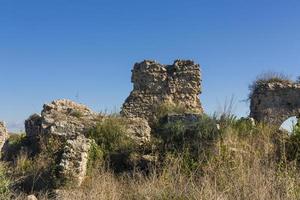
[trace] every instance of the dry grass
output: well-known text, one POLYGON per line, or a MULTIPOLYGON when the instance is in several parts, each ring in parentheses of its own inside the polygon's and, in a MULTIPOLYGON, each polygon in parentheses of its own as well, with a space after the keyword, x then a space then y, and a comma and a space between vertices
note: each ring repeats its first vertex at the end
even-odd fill
POLYGON ((214 156, 210 157, 209 161, 204 163, 199 163, 198 169, 188 173, 183 166, 185 161, 183 157, 170 156, 167 160, 162 170, 155 170, 148 176, 144 176, 139 172, 129 175, 116 176, 110 171, 103 169, 94 172, 87 180, 82 188, 74 190, 61 192, 65 199, 76 200, 76 199, 99 200, 114 199, 112 200, 127 199, 145 200, 156 199, 166 200, 169 199, 183 199, 208 200, 212 199, 221 200, 229 200, 233 199, 248 200, 278 200, 282 199, 293 200, 300 199, 300 174, 295 162, 285 162, 285 153, 278 153, 284 145, 278 145, 273 141, 276 136, 279 142, 282 138, 273 134, 277 131, 267 126, 260 126, 246 133, 241 133, 239 128, 232 127, 228 127, 224 130, 223 137, 218 140, 215 144, 214 151, 214 156), (279 156, 283 160, 278 160, 279 156))
MULTIPOLYGON (((185 149, 177 148, 171 151, 159 152, 163 155, 160 163, 146 175, 142 172, 138 171, 125 172, 121 174, 117 174, 110 170, 105 163, 95 162, 83 185, 79 188, 68 188, 56 192, 61 200, 121 200, 125 199, 142 200, 166 200, 170 199, 187 200, 230 200, 234 199, 241 200, 295 200, 300 199, 300 172, 299 166, 300 132, 295 131, 294 135, 290 136, 284 135, 274 128, 261 124, 254 126, 244 120, 237 120, 229 116, 218 120, 227 121, 225 126, 221 126, 221 130, 216 132, 216 137, 210 138, 216 123, 209 123, 212 119, 203 120, 195 131, 201 136, 199 140, 195 141, 190 148, 197 144, 197 158, 191 154, 186 154, 185 149), (209 145, 202 144, 209 141, 209 145)), ((54 155, 60 145, 50 143, 48 154, 40 156, 28 161, 27 154, 21 152, 14 164, 13 168, 14 174, 31 176, 32 186, 37 187, 43 183, 42 173, 51 166, 51 160, 47 159, 50 155, 54 155)), ((25 199, 26 195, 22 193, 9 194, 8 185, 11 181, 15 181, 15 177, 8 177, 4 172, 4 168, 0 168, 0 198, 11 196, 15 199, 25 199)), ((113 121, 107 121, 98 128, 100 133, 110 130, 107 135, 119 128, 113 129, 113 121)), ((38 192, 32 189, 26 193, 35 193, 42 200, 51 199, 50 192, 38 192)), ((107 148, 107 151, 114 151, 114 148, 107 148)), ((171 128, 169 134, 174 134, 171 128)), ((95 158, 99 157, 96 151, 95 158)), ((105 143, 101 140, 99 144, 105 143)), ((119 141, 114 139, 109 141, 119 141)))

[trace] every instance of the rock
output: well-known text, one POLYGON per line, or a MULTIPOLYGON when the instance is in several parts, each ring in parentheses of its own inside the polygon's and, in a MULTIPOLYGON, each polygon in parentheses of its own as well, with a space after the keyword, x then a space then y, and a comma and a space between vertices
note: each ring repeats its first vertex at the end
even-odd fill
POLYGON ((0 152, 1 152, 4 145, 9 135, 8 134, 7 127, 6 129, 5 123, 0 121, 0 152))
POLYGON ((72 183, 76 186, 80 186, 86 173, 88 154, 90 147, 90 140, 86 138, 86 135, 91 128, 95 126, 98 120, 101 120, 102 117, 98 114, 94 112, 84 105, 73 102, 69 100, 57 100, 49 104, 45 104, 41 113, 41 115, 35 114, 29 117, 25 124, 26 135, 30 141, 39 147, 31 147, 31 150, 35 150, 37 154, 44 151, 44 141, 48 142, 49 138, 54 139, 64 145, 61 159, 57 161, 57 165, 60 166, 59 177, 64 183, 72 183))
POLYGON ((72 138, 79 133, 85 135, 89 129, 95 125, 98 119, 102 118, 100 115, 94 112, 84 105, 73 102, 69 100, 57 100, 49 104, 45 104, 43 109, 41 115, 35 114, 29 117, 25 122, 25 128, 27 137, 34 138, 38 136, 51 135, 60 136, 66 138, 72 138))
POLYGON ((276 82, 270 83, 262 83, 256 86, 256 87, 252 93, 250 98, 251 102, 250 109, 250 115, 255 121, 260 122, 265 122, 280 127, 282 123, 290 117, 297 116, 295 117, 300 117, 300 84, 286 82, 288 83, 276 82))
POLYGON ((127 129, 126 132, 128 135, 130 137, 136 142, 140 145, 142 145, 150 142, 151 138, 151 129, 148 123, 145 119, 139 118, 130 118, 132 119, 128 119, 127 129))
POLYGON ((36 138, 40 133, 41 135, 42 127, 42 119, 41 115, 37 114, 32 114, 25 122, 25 130, 27 137, 32 138, 30 139, 36 138))
POLYGON ((72 181, 72 185, 78 186, 79 187, 83 181, 85 177, 87 169, 87 167, 89 152, 91 145, 91 140, 90 140, 86 138, 82 135, 78 135, 76 138, 72 139, 68 139, 62 155, 62 158, 59 165, 61 169, 61 176, 67 178, 68 180, 66 181, 72 181))
POLYGON ((123 105, 121 113, 124 116, 130 118, 136 118, 136 117, 145 119, 149 122, 150 126, 156 118, 155 113, 158 106, 165 103, 168 103, 182 106, 186 109, 201 114, 203 110, 200 102, 199 95, 201 92, 201 82, 200 67, 192 61, 186 60, 176 60, 173 65, 162 65, 154 61, 149 61, 147 60, 140 63, 136 63, 132 72, 132 76, 133 90, 123 105))
POLYGON ((29 195, 28 197, 27 195, 27 200, 38 200, 36 196, 34 195, 29 195))

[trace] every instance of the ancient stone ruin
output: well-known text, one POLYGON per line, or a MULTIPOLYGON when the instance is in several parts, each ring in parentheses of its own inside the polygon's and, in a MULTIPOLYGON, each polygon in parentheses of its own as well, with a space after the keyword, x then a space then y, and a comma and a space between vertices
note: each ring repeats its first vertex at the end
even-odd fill
POLYGON ((1 122, 0 120, 0 152, 1 152, 3 147, 5 143, 7 138, 8 138, 8 132, 4 122, 1 122))
MULTIPOLYGON (((86 173, 89 153, 93 141, 87 138, 87 134, 90 129, 96 126, 96 125, 107 117, 94 112, 86 106, 81 104, 78 104, 69 100, 57 100, 49 104, 45 104, 41 113, 41 115, 37 114, 32 115, 25 122, 26 135, 33 145, 30 150, 43 153, 44 149, 43 142, 54 138, 62 143, 63 143, 61 157, 57 164, 60 168, 59 175, 60 178, 72 183, 76 186, 80 186, 85 177, 86 173)), ((127 120, 126 134, 134 140, 137 144, 141 145, 150 141, 150 134, 151 130, 146 120, 136 118, 127 120)))
POLYGON ((199 95, 201 92, 201 81, 200 66, 189 60, 177 60, 171 65, 163 65, 154 61, 146 60, 140 63, 136 63, 132 72, 132 76, 133 90, 130 95, 126 100, 121 111, 122 115, 131 118, 137 117, 147 119, 150 123, 155 117, 155 111, 160 104, 167 103, 180 105, 193 112, 201 114, 203 110, 200 102, 199 95))
POLYGON ((261 84, 255 88, 251 96, 251 100, 250 111, 251 109, 250 117, 253 117, 256 121, 269 123, 274 125, 280 127, 282 123, 290 117, 297 116, 295 117, 300 117, 300 84, 294 83, 287 83, 274 82, 268 83, 261 84))
POLYGON ((75 185, 80 185, 85 177, 88 158, 88 153, 91 145, 91 141, 85 137, 88 130, 96 124, 96 121, 100 116, 83 105, 75 103, 69 100, 57 100, 49 104, 45 104, 43 109, 41 115, 35 114, 25 121, 26 136, 37 145, 37 151, 43 151, 43 147, 41 143, 41 139, 54 138, 64 143, 64 145, 61 159, 58 164, 60 167, 60 176, 64 178, 66 177, 70 177, 75 185))

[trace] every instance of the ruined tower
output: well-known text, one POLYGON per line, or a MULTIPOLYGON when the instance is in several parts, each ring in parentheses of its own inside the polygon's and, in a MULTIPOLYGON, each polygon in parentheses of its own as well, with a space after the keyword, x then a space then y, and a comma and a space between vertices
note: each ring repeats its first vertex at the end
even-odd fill
POLYGON ((201 92, 201 77, 200 66, 189 60, 177 60, 171 65, 163 65, 154 61, 146 60, 140 63, 136 63, 132 71, 132 76, 133 90, 123 105, 121 114, 126 117, 132 118, 136 117, 143 118, 151 122, 155 116, 155 109, 160 105, 164 103, 170 103, 182 106, 194 113, 204 113, 200 102, 199 95, 201 92))

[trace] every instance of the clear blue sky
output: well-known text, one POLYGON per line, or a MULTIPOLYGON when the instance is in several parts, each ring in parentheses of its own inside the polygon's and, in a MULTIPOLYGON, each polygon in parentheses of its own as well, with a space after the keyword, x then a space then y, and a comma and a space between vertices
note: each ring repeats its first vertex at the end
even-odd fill
POLYGON ((300 0, 294 0, 120 0, 11 0, 0 0, 0 119, 8 122, 10 129, 19 129, 24 120, 32 113, 41 111, 43 103, 60 98, 69 98, 88 105, 97 111, 118 109, 128 95, 132 87, 130 80, 132 64, 145 59, 154 59, 165 64, 171 63, 176 59, 192 59, 201 64, 203 75, 203 93, 201 97, 206 113, 212 113, 234 94, 236 101, 236 112, 240 117, 248 114, 248 104, 241 102, 248 96, 248 84, 260 73, 271 70, 285 73, 294 77, 300 74, 300 0))

